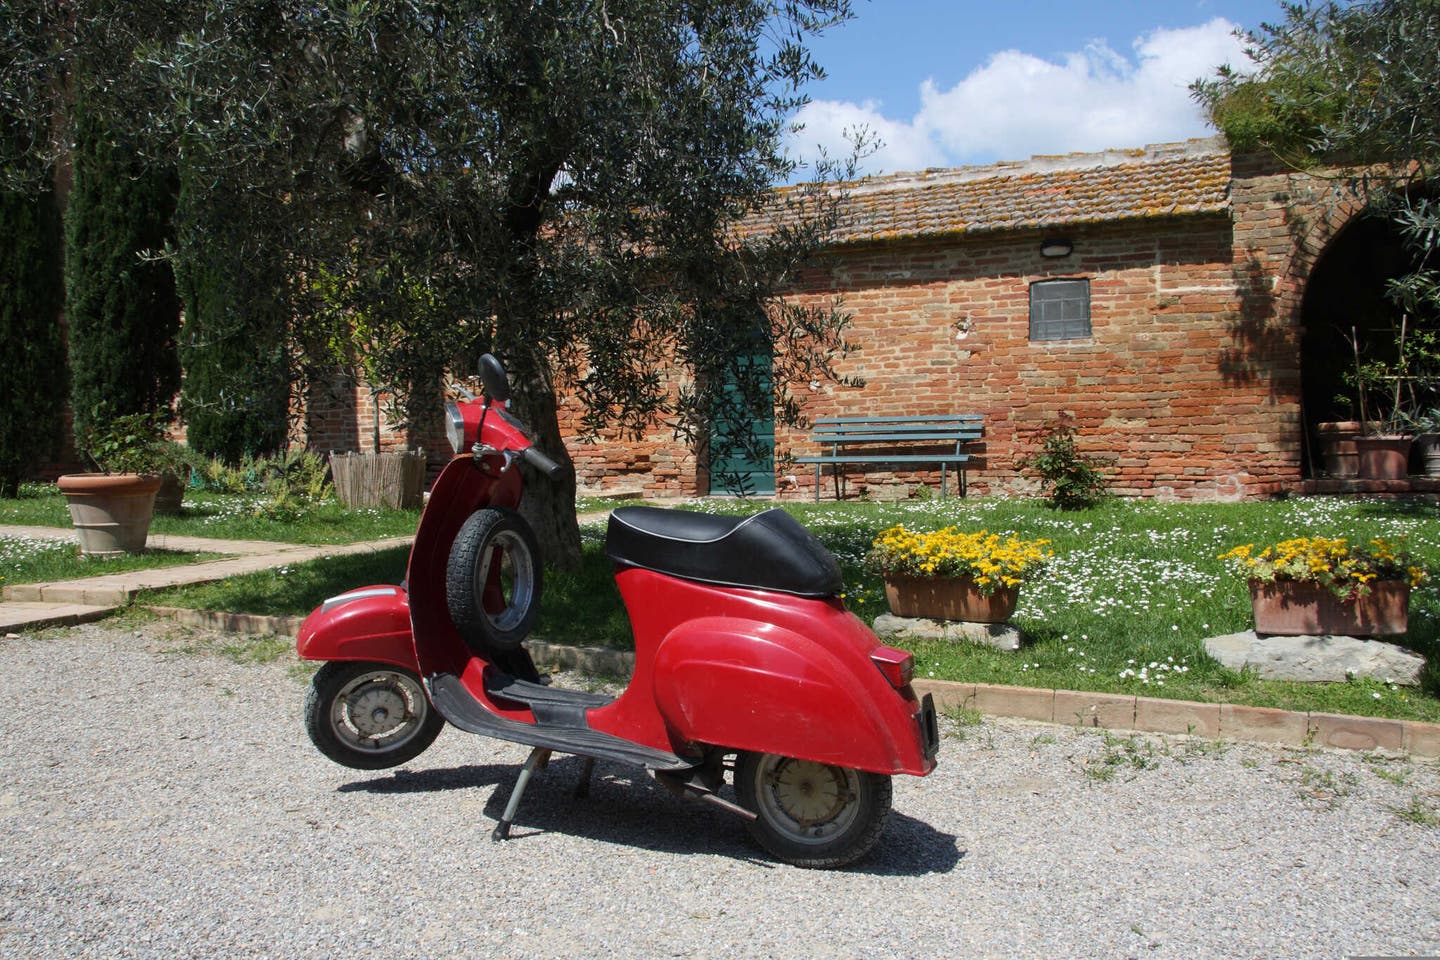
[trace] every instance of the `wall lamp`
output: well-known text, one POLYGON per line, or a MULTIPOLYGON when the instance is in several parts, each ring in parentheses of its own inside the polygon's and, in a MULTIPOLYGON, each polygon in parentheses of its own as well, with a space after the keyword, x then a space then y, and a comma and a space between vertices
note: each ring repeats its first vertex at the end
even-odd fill
POLYGON ((1070 240, 1058 238, 1046 238, 1041 243, 1040 252, 1043 257, 1054 258, 1069 256, 1074 246, 1070 240))

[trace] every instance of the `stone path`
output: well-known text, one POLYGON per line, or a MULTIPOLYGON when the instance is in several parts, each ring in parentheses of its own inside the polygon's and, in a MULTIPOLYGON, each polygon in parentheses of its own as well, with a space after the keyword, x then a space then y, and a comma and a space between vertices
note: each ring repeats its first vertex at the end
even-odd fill
MULTIPOLYGON (((221 554, 223 558, 181 566, 125 572, 73 580, 11 585, 0 592, 0 634, 98 620, 112 613, 140 591, 209 582, 318 558, 372 552, 411 544, 412 537, 399 537, 363 543, 332 545, 312 545, 217 539, 152 533, 147 543, 149 548, 221 554)), ((74 530, 66 528, 0 525, 0 535, 67 541, 75 540, 74 530)))

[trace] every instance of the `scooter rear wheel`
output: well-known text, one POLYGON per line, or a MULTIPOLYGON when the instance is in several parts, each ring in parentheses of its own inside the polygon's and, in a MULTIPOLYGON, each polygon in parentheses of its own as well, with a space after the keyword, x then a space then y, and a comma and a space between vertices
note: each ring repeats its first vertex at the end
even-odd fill
POLYGON ((870 851, 882 833, 891 806, 892 788, 889 776, 771 754, 741 753, 736 766, 735 786, 740 804, 758 815, 748 828, 762 847, 777 858, 802 867, 833 868, 852 864, 870 851))
POLYGON ((447 566, 446 601, 453 623, 472 650, 481 655, 517 650, 528 635, 538 613, 542 587, 542 571, 537 540, 528 523, 516 512, 499 507, 477 510, 464 523, 452 544, 447 566))
POLYGON ((355 661, 326 662, 316 674, 307 693, 304 713, 307 732, 318 750, 333 761, 355 769, 381 769, 400 765, 419 755, 432 744, 446 722, 429 701, 419 677, 411 671, 387 664, 355 661))

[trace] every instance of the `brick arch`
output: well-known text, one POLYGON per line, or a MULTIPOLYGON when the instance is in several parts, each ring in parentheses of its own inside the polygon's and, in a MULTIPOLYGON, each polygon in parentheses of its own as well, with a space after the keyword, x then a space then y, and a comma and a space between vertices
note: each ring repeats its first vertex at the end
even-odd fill
POLYGON ((1232 207, 1235 229, 1235 257, 1241 284, 1256 302, 1246 306, 1284 326, 1298 326, 1306 283, 1315 264, 1340 234, 1370 206, 1335 171, 1303 172, 1284 167, 1270 158, 1251 155, 1233 156, 1232 207))

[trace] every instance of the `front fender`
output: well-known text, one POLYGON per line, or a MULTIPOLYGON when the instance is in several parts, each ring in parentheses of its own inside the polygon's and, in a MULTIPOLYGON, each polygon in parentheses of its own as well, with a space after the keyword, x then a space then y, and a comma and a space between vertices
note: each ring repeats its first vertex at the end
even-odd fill
POLYGON ((668 727, 682 739, 742 750, 776 754, 879 773, 926 775, 935 764, 926 758, 914 698, 892 688, 865 652, 848 642, 824 644, 811 637, 771 623, 714 616, 683 623, 663 639, 655 657, 653 686, 656 703, 668 727))
POLYGON ((417 670, 410 620, 408 598, 404 589, 390 584, 357 589, 330 599, 307 616, 297 635, 296 650, 302 659, 332 661, 374 661, 417 670))

